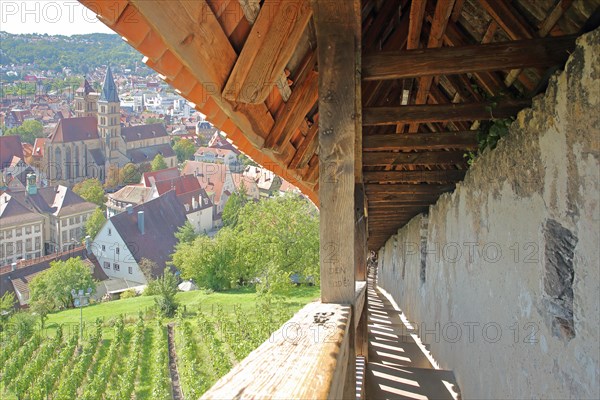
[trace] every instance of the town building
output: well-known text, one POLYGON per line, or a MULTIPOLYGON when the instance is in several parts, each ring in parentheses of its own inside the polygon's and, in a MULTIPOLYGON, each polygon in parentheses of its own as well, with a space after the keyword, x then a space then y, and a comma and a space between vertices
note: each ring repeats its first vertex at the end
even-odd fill
POLYGON ((126 211, 115 215, 108 219, 93 241, 92 250, 106 274, 112 279, 123 279, 143 285, 150 279, 139 266, 143 257, 152 261, 157 265, 157 269, 151 272, 153 277, 162 275, 177 242, 175 234, 186 221, 185 207, 179 203, 175 191, 169 191, 163 195, 135 207, 129 206, 126 211))
POLYGON ((84 231, 85 222, 97 207, 95 204, 87 202, 66 186, 55 186, 38 188, 35 174, 29 174, 27 178, 27 185, 25 190, 9 191, 0 195, 0 265, 6 265, 21 259, 37 258, 50 253, 63 250, 70 246, 79 243, 84 236, 84 231))
POLYGON ((86 79, 76 92, 75 99, 76 117, 60 119, 56 128, 45 142, 43 151, 50 182, 72 184, 87 178, 97 178, 104 182, 109 166, 114 165, 120 168, 129 163, 139 165, 151 162, 157 154, 162 155, 169 166, 175 166, 177 162, 176 155, 171 146, 169 137, 163 124, 121 127, 120 103, 117 88, 110 67, 108 67, 101 93, 95 93, 86 79))

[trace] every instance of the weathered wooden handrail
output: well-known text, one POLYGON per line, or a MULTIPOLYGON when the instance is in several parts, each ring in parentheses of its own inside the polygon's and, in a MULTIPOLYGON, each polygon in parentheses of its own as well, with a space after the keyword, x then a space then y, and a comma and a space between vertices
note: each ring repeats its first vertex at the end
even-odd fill
MULTIPOLYGON (((202 399, 258 399, 275 398, 298 399, 338 399, 343 397, 347 376, 348 366, 356 360, 350 358, 351 350, 355 345, 351 340, 352 335, 350 320, 359 321, 365 302, 366 282, 356 282, 354 306, 355 314, 352 319, 352 305, 348 305, 314 302, 307 305, 288 321, 265 342, 250 354, 202 396, 202 399)), ((356 322, 352 329, 356 329, 356 322)), ((350 383, 354 385, 354 379, 350 383)))

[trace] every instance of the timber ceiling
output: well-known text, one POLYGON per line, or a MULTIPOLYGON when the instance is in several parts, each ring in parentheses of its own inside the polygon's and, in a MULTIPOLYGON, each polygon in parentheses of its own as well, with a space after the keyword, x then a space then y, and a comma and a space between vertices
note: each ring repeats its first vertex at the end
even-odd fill
MULTIPOLYGON (((362 112, 363 137, 361 158, 368 216, 369 249, 377 249, 404 224, 433 204, 442 193, 453 190, 469 168, 463 154, 478 148, 477 129, 495 118, 511 117, 529 104, 533 96, 543 91, 550 75, 563 65, 574 46, 576 36, 598 26, 600 0, 362 0, 362 112)), ((309 0, 112 0, 108 1, 80 0, 99 15, 100 19, 145 56, 145 62, 160 74, 242 150, 256 161, 293 183, 318 204, 319 169, 318 120, 318 69, 315 29, 309 0)))

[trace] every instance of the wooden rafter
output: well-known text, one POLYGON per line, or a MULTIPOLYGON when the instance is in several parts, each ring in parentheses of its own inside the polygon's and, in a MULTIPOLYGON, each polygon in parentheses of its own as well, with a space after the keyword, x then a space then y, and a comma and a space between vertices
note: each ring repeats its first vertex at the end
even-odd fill
MULTIPOLYGON (((443 40, 444 33, 453 9, 455 0, 437 1, 432 22, 427 47, 430 48, 436 48, 441 47, 443 40)), ((426 104, 429 90, 433 81, 433 76, 424 76, 419 78, 418 90, 415 99, 415 104, 426 104)), ((419 123, 414 122, 409 125, 409 132, 413 133, 418 131, 419 123)))
POLYGON ((371 107, 363 109, 363 125, 367 126, 374 125, 395 125, 401 122, 408 123, 417 123, 451 121, 466 121, 505 118, 516 115, 517 112, 530 105, 531 100, 514 100, 495 103, 488 102, 484 103, 440 104, 430 105, 414 105, 394 107, 371 107))
POLYGON ((264 102, 290 59, 312 14, 311 8, 307 2, 300 0, 267 0, 263 5, 230 76, 224 89, 223 96, 228 100, 245 103, 260 103, 264 102))
POLYGON ((421 170, 419 171, 366 171, 363 173, 365 182, 380 182, 403 183, 448 183, 460 181, 464 176, 466 172, 465 170, 421 170))
POLYGON ((282 104, 281 108, 277 113, 274 125, 265 142, 265 147, 270 148, 277 152, 279 152, 303 120, 308 112, 312 109, 318 98, 318 74, 312 70, 306 76, 304 80, 297 85, 287 103, 282 104))
POLYGON ((444 165, 465 164, 464 152, 453 152, 441 151, 431 152, 426 152, 413 153, 397 152, 371 152, 363 154, 363 166, 367 167, 374 166, 418 165, 444 165))

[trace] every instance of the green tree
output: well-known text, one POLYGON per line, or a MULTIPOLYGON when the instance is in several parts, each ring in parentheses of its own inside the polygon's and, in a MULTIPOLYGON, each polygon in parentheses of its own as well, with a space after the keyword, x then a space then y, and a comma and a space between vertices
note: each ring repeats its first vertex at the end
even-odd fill
POLYGON ((192 243, 179 243, 173 255, 173 263, 181 272, 184 279, 192 278, 200 286, 217 290, 222 290, 233 286, 245 284, 257 278, 262 284, 261 288, 269 292, 275 292, 289 284, 292 273, 310 279, 316 284, 319 280, 319 226, 318 213, 315 207, 307 201, 293 196, 285 196, 256 202, 248 202, 237 212, 237 224, 222 228, 214 239, 199 235, 192 243))
POLYGON ((183 162, 192 158, 196 150, 194 143, 190 140, 186 139, 182 139, 176 142, 173 149, 177 155, 178 161, 183 162))
POLYGON ((35 276, 30 283, 30 302, 32 306, 38 302, 47 302, 52 309, 61 308, 68 308, 73 306, 73 298, 70 290, 75 290, 91 288, 94 291, 96 286, 89 267, 78 257, 68 259, 64 261, 59 260, 51 262, 50 268, 35 276))
POLYGON ((106 173, 106 177, 104 185, 105 188, 109 189, 116 188, 120 183, 120 170, 117 164, 110 164, 108 170, 106 173))
POLYGON ((247 202, 247 198, 245 194, 242 189, 242 185, 240 185, 240 193, 234 193, 228 198, 222 214, 222 221, 224 226, 235 227, 238 223, 238 219, 240 211, 244 207, 247 202))
POLYGON ((14 310, 15 300, 14 294, 7 291, 0 299, 0 331, 3 331, 6 322, 14 310))
POLYGON ((30 309, 32 312, 40 317, 40 323, 41 329, 44 329, 46 320, 48 319, 47 315, 51 312, 54 307, 53 302, 46 298, 41 298, 36 301, 30 304, 30 309))
POLYGON ((11 135, 16 135, 20 136, 22 142, 33 144, 36 138, 40 138, 44 136, 42 123, 36 120, 25 120, 21 126, 9 129, 5 133, 6 136, 11 135))
POLYGON ((102 208, 104 208, 105 199, 104 196, 104 190, 101 182, 97 179, 86 179, 76 184, 73 188, 73 191, 87 201, 96 204, 102 208))
POLYGON ((159 124, 165 125, 165 120, 160 118, 158 118, 150 117, 151 118, 147 118, 145 121, 146 124, 154 124, 161 123, 159 124))
POLYGON ((119 184, 122 185, 136 184, 140 182, 141 178, 141 173, 139 169, 136 165, 132 163, 128 163, 120 170, 119 177, 119 184))
POLYGON ((157 310, 160 315, 166 317, 172 317, 175 313, 179 303, 176 301, 175 296, 178 290, 178 279, 169 269, 165 269, 163 276, 156 280, 156 285, 157 297, 154 299, 157 310))
POLYGON ((156 171, 168 168, 163 156, 161 154, 157 154, 151 163, 151 165, 152 171, 156 171))
POLYGON ((104 211, 99 208, 97 208, 88 219, 85 224, 85 229, 86 235, 89 235, 93 239, 94 239, 106 221, 106 217, 105 216, 104 211))
POLYGON ((181 226, 175 234, 175 236, 178 240, 179 243, 192 243, 198 235, 195 232, 193 227, 190 222, 186 220, 186 221, 183 226, 181 226))

